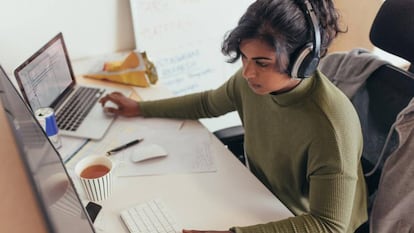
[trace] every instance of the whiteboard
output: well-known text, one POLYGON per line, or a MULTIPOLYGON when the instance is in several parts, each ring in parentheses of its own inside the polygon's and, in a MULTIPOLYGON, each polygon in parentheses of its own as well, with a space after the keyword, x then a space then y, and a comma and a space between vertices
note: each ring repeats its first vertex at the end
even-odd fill
POLYGON ((230 64, 226 62, 227 58, 221 52, 221 46, 225 33, 235 27, 239 19, 253 0, 130 0, 131 9, 136 47, 138 51, 146 51, 150 59, 154 62, 158 72, 160 82, 167 86, 175 95, 179 95, 216 88, 223 83, 240 67, 240 63, 230 64))

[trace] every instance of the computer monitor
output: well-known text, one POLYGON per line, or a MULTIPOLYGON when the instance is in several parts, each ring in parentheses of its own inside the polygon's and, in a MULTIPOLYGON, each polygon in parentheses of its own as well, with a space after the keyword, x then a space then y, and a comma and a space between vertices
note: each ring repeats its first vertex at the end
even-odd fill
MULTIPOLYGON (((43 218, 45 223, 46 232, 67 233, 95 233, 93 225, 80 198, 68 173, 58 153, 55 149, 32 113, 21 97, 1 66, 0 67, 0 111, 10 129, 9 131, 16 146, 20 158, 23 162, 26 173, 31 184, 32 196, 36 197, 39 208, 40 214, 43 218)), ((21 224, 25 224, 25 219, 21 219, 21 224)), ((12 217, 19 218, 19 216, 9 216, 12 217)))

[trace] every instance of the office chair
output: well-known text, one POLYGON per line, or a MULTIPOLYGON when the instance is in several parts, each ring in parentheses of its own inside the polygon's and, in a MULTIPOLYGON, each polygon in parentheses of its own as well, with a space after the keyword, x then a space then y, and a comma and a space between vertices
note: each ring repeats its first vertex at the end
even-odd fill
POLYGON ((244 130, 243 126, 239 125, 226 128, 224 128, 213 132, 213 133, 232 153, 233 153, 239 161, 245 164, 244 147, 244 130))
MULTIPOLYGON (((393 132, 390 142, 386 148, 375 148, 376 153, 371 154, 367 151, 373 142, 370 138, 377 138, 379 134, 383 139, 388 134, 392 125, 395 121, 398 114, 410 101, 414 96, 414 43, 414 20, 411 16, 414 9, 414 5, 412 0, 386 0, 381 6, 374 20, 370 33, 370 41, 377 47, 392 54, 407 60, 410 64, 407 70, 388 64, 382 66, 373 72, 366 83, 366 87, 369 101, 367 118, 360 117, 363 130, 364 140, 365 147, 361 162, 364 170, 369 196, 368 211, 370 211, 373 203, 378 186, 381 174, 381 169, 385 160, 393 151, 398 145, 398 139, 395 131, 393 132), (384 157, 381 158, 379 153, 384 153, 384 157)), ((369 232, 369 224, 367 223, 357 232, 369 232)), ((362 112, 357 108, 359 100, 354 98, 354 103, 358 113, 362 112)))
MULTIPOLYGON (((383 147, 391 127, 400 111, 407 106, 409 102, 414 96, 414 68, 413 64, 414 60, 414 17, 411 16, 414 11, 414 5, 412 0, 386 0, 381 6, 373 22, 370 32, 370 40, 377 47, 387 52, 407 60, 411 65, 406 69, 387 64, 381 66, 371 73, 364 85, 351 99, 355 107, 360 118, 364 141, 364 149, 361 161, 366 178, 367 185, 369 196, 369 211, 378 186, 382 165, 385 160, 392 152, 398 144, 398 139, 396 134, 394 133, 389 141, 387 148, 383 147), (384 149, 384 156, 379 162, 378 160, 383 149, 384 149)), ((239 159, 240 161, 244 161, 243 152, 243 129, 241 125, 216 131, 214 133, 239 159)), ((367 232, 368 224, 365 229, 357 232, 367 232)))

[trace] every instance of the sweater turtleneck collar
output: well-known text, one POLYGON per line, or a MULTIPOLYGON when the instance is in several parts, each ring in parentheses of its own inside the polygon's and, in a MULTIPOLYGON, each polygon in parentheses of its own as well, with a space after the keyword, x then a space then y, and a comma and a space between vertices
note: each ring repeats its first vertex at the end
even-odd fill
POLYGON ((270 94, 270 95, 273 100, 274 101, 278 104, 282 106, 288 106, 297 103, 301 101, 307 96, 309 96, 313 88, 319 77, 319 73, 317 72, 313 77, 303 79, 298 85, 291 90, 287 92, 276 94, 278 93, 270 94))

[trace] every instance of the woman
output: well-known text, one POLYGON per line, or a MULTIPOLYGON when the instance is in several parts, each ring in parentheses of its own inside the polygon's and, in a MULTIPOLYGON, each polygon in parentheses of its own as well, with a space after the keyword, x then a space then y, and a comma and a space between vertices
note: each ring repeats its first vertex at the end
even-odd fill
MULTIPOLYGON (((245 131, 245 149, 250 169, 296 216, 288 219, 251 226, 233 227, 229 231, 239 232, 353 232, 367 219, 365 183, 359 161, 362 150, 362 137, 358 117, 350 101, 319 71, 311 72, 311 78, 293 78, 292 65, 299 50, 310 41, 318 40, 317 34, 320 33, 320 53, 325 54, 328 46, 340 30, 337 22, 338 17, 331 0, 312 0, 312 4, 291 0, 257 0, 247 10, 236 27, 226 37, 222 47, 223 53, 231 57, 230 61, 242 60, 242 69, 237 72, 223 85, 218 89, 159 101, 137 102, 127 98, 118 93, 112 93, 101 100, 102 105, 109 100, 117 104, 119 109, 110 108, 106 110, 120 115, 131 116, 184 118, 193 119, 218 116, 236 110, 241 117, 245 131), (316 19, 309 20, 308 13, 316 19), (320 22, 314 26, 315 20, 320 22)), ((314 42, 314 47, 319 45, 314 42)))

